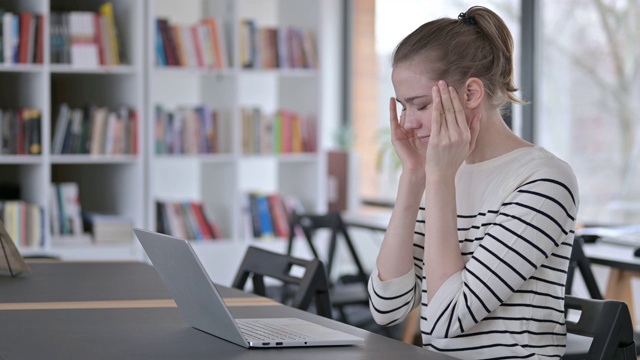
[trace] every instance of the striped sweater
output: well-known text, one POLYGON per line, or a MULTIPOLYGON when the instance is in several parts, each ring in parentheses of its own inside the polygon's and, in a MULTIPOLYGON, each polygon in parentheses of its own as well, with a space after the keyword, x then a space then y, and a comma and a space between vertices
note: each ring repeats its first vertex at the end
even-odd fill
POLYGON ((423 258, 424 246, 424 207, 420 208, 414 234, 414 269, 402 277, 385 281, 379 279, 377 269, 373 271, 369 281, 370 307, 374 318, 380 325, 393 325, 401 322, 412 309, 421 305, 420 329, 424 348, 465 359, 558 359, 564 354, 566 339, 564 304, 564 288, 574 233, 574 226, 579 202, 576 178, 570 166, 539 146, 519 149, 482 163, 462 165, 456 176, 457 222, 460 250, 465 263, 464 269, 446 280, 428 304, 423 258))

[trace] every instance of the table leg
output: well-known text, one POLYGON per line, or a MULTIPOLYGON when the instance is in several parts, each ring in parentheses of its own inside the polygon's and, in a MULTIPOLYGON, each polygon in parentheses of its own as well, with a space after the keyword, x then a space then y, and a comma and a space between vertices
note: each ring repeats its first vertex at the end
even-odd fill
POLYGON ((615 268, 611 268, 610 271, 605 294, 605 298, 610 299, 615 299, 623 301, 628 305, 634 329, 636 328, 636 318, 633 298, 632 279, 635 276, 640 276, 638 272, 624 270, 615 268))

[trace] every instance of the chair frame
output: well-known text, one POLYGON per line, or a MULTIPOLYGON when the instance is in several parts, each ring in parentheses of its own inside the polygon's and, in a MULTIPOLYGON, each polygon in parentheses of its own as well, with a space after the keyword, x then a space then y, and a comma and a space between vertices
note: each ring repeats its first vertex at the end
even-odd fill
MULTIPOLYGON (((583 248, 585 241, 581 236, 575 236, 574 239, 570 261, 567 274, 565 289, 565 307, 568 297, 569 301, 576 298, 571 295, 576 270, 580 271, 580 273, 585 283, 588 292, 591 299, 599 301, 605 301, 602 293, 599 288, 591 267, 591 262, 584 252, 583 248)), ((630 314, 629 317, 634 354, 639 351, 640 344, 636 341, 640 338, 640 334, 634 330, 630 314)), ((574 354, 566 354, 565 358, 584 357, 584 353, 580 354, 576 353, 574 354)), ((625 305, 627 313, 629 311, 627 305, 623 302, 621 303, 625 305)), ((593 347, 596 342, 594 338, 591 346, 593 347)), ((608 316, 614 316, 612 313, 608 316)), ((567 324, 569 331, 569 322, 567 324)))
POLYGON ((290 306, 306 311, 314 300, 317 314, 332 319, 332 311, 331 300, 329 296, 329 285, 323 263, 317 259, 307 260, 287 255, 276 253, 253 246, 249 246, 236 274, 232 287, 243 290, 250 276, 252 279, 253 293, 266 297, 266 288, 264 278, 267 277, 279 280, 288 285, 296 285, 297 287, 290 306), (294 265, 302 267, 306 270, 300 278, 291 274, 294 265))
POLYGON ((627 360, 636 359, 636 354, 634 338, 634 332, 628 307, 626 303, 616 300, 588 299, 565 295, 565 312, 570 309, 581 310, 581 315, 578 321, 566 321, 567 332, 594 338, 586 356, 586 360, 597 360, 610 359, 614 360, 623 359, 627 360))
POLYGON ((331 211, 324 214, 297 213, 293 212, 290 219, 290 228, 287 251, 288 255, 292 253, 294 240, 301 229, 306 243, 316 259, 320 258, 314 242, 314 232, 325 228, 331 232, 327 257, 327 276, 331 285, 330 293, 333 307, 338 310, 337 320, 357 326, 361 326, 365 324, 349 321, 345 308, 352 305, 369 306, 369 296, 367 287, 369 274, 365 271, 346 226, 339 212, 331 211), (341 286, 331 283, 331 273, 339 236, 341 236, 347 246, 353 262, 356 268, 356 273, 347 280, 341 286))
POLYGON ((366 273, 342 218, 338 212, 330 212, 321 215, 304 213, 300 214, 293 212, 290 221, 290 228, 288 241, 287 254, 292 254, 294 240, 296 236, 296 228, 301 229, 307 244, 316 259, 319 259, 319 255, 313 240, 314 231, 321 229, 329 229, 331 233, 328 252, 328 257, 326 263, 327 277, 330 278, 338 240, 338 235, 342 236, 348 248, 353 261, 357 269, 356 280, 366 284, 368 280, 368 274, 366 273))

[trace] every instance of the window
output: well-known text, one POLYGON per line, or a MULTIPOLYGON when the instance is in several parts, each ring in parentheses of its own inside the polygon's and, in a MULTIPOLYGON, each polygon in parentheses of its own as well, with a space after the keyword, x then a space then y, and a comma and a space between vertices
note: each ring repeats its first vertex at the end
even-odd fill
MULTIPOLYGON (((515 42, 516 52, 516 79, 518 79, 518 44, 520 36, 520 0, 462 1, 434 0, 430 1, 410 0, 355 0, 353 4, 352 33, 352 85, 351 98, 353 103, 351 112, 354 137, 354 150, 358 153, 359 162, 360 196, 364 199, 393 200, 396 192, 399 166, 389 139, 389 122, 388 98, 395 95, 391 80, 391 55, 397 44, 407 35, 425 22, 442 17, 456 18, 462 12, 474 5, 486 6, 500 15, 510 29, 515 42)), ((514 112, 514 124, 518 125, 517 108, 514 112)))
POLYGON ((536 142, 572 164, 578 179, 581 199, 579 220, 589 223, 640 223, 640 79, 640 2, 636 0, 599 0, 578 2, 546 0, 541 3, 540 20, 539 62, 537 92, 538 105, 536 110, 535 129, 536 142))

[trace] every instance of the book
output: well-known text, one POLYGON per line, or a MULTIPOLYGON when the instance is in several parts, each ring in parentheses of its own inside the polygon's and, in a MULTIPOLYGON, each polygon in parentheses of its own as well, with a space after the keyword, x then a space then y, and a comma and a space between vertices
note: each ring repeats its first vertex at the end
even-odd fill
POLYGON ((112 2, 107 2, 100 6, 99 11, 102 16, 104 16, 106 23, 107 27, 108 41, 109 39, 108 45, 106 45, 110 47, 110 56, 111 58, 109 62, 110 65, 120 65, 120 59, 118 38, 114 14, 113 6, 112 2))
POLYGON ((227 66, 226 62, 224 59, 226 55, 224 49, 224 40, 220 37, 221 33, 220 29, 219 20, 215 18, 211 17, 203 20, 203 22, 208 26, 209 30, 210 37, 211 43, 211 47, 214 60, 215 68, 221 69, 227 66))
POLYGON ((49 220, 51 227, 51 236, 59 236, 62 232, 61 228, 60 213, 60 206, 59 199, 57 191, 57 187, 53 182, 50 186, 49 197, 49 220))
POLYGON ((271 213, 267 196, 265 195, 258 195, 256 200, 256 204, 259 217, 260 227, 260 237, 267 237, 267 238, 275 236, 274 230, 271 213))
POLYGON ((195 202, 190 202, 189 205, 191 206, 192 212, 196 220, 199 231, 203 239, 213 239, 214 237, 210 225, 202 208, 202 204, 195 202))
POLYGON ((99 47, 96 41, 96 34, 94 22, 94 13, 87 11, 73 11, 69 13, 69 27, 71 42, 70 46, 71 56, 71 65, 79 67, 97 67, 100 63, 99 47))
POLYGON ((69 120, 69 116, 70 111, 69 106, 65 103, 60 105, 55 126, 54 136, 52 144, 52 154, 61 154, 63 147, 65 135, 69 120))
POLYGON ((258 205, 258 200, 259 195, 255 193, 250 193, 246 196, 248 196, 248 210, 252 232, 254 238, 259 238, 262 233, 260 215, 258 205))
POLYGON ((84 232, 80 199, 79 185, 74 182, 64 182, 55 184, 57 190, 60 209, 59 210, 59 216, 61 223, 61 234, 66 235, 82 235, 84 232))
POLYGON ((165 55, 165 51, 162 33, 162 27, 160 23, 160 19, 155 19, 154 35, 155 41, 156 61, 156 65, 161 66, 167 66, 167 60, 165 55))
POLYGON ((196 240, 200 241, 204 239, 193 210, 191 203, 187 201, 188 202, 183 202, 178 204, 182 206, 182 211, 185 221, 185 225, 188 231, 189 239, 196 240))
POLYGON ((85 230, 91 233, 93 237, 93 242, 98 243, 132 242, 133 238, 133 220, 125 216, 104 214, 88 212, 83 214, 83 223, 85 230))
POLYGON ((204 52, 201 33, 199 29, 199 24, 189 26, 189 31, 191 36, 191 40, 193 43, 196 59, 196 65, 201 68, 205 67, 205 63, 204 52))
POLYGON ((94 110, 91 119, 91 137, 90 154, 95 155, 104 154, 104 140, 105 136, 108 113, 107 109, 103 107, 99 107, 94 110))
POLYGON ((288 238, 289 234, 289 216, 287 213, 282 200, 279 193, 273 193, 266 196, 269 202, 269 207, 273 223, 274 232, 276 236, 284 238, 288 238))
POLYGON ((20 64, 28 63, 29 47, 29 42, 31 29, 33 18, 33 14, 29 12, 21 12, 19 15, 19 40, 18 61, 15 62, 20 64))

